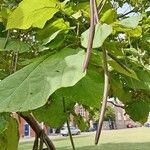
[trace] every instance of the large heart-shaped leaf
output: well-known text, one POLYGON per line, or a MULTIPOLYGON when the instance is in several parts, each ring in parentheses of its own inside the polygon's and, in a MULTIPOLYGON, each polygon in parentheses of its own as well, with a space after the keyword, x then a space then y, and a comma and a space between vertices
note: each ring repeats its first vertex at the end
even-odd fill
POLYGON ((58 12, 58 8, 56 8, 57 4, 56 0, 55 1, 53 0, 23 0, 19 5, 13 12, 8 19, 7 28, 7 29, 16 28, 23 29, 27 29, 31 27, 34 27, 43 28, 47 20, 51 19, 56 12, 58 12))
POLYGON ((102 73, 97 71, 95 67, 95 70, 93 69, 88 70, 88 71, 87 75, 76 84, 72 87, 58 89, 55 93, 51 95, 51 98, 47 105, 37 109, 33 112, 35 116, 40 122, 44 122, 50 126, 53 127, 57 128, 62 126, 66 120, 70 113, 74 108, 74 104, 77 103, 83 104, 85 106, 99 108, 99 102, 102 98, 103 90, 103 77, 102 73), (65 104, 65 108, 66 112, 64 112, 63 99, 64 97, 65 104))
POLYGON ((84 77, 85 73, 82 72, 82 68, 84 57, 84 51, 77 50, 68 48, 66 48, 57 53, 52 55, 48 54, 38 59, 33 63, 25 67, 17 72, 13 74, 1 81, 0 82, 0 112, 7 112, 26 111, 34 109, 43 106, 47 101, 50 95, 58 89, 62 87, 66 87, 75 85, 80 79, 84 77))

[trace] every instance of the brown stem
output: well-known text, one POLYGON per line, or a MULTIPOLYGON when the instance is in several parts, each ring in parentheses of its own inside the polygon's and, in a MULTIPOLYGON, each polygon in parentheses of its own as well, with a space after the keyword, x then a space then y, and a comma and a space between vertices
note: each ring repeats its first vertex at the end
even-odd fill
MULTIPOLYGON (((75 146, 74 143, 71 132, 68 118, 67 119, 67 126, 70 139, 72 147, 73 150, 75 150, 75 146)), ((63 103, 64 113, 66 113, 66 111, 65 100, 63 96, 63 103)))
POLYGON ((97 133, 96 131, 95 144, 97 145, 99 140, 102 128, 104 117, 105 112, 107 104, 107 100, 109 91, 109 74, 107 60, 107 53, 104 47, 103 50, 103 55, 104 71, 105 82, 104 85, 104 90, 103 94, 102 107, 100 107, 100 114, 99 119, 97 133))
POLYGON ((110 103, 116 107, 118 107, 124 109, 125 107, 126 106, 119 105, 111 101, 106 101, 109 103, 110 103))
POLYGON ((94 16, 94 5, 93 0, 90 0, 90 27, 89 32, 88 43, 86 55, 83 66, 83 72, 85 72, 88 66, 89 61, 91 53, 93 42, 95 30, 94 19, 95 21, 94 16))
POLYGON ((30 114, 26 116, 25 116, 20 113, 19 114, 31 127, 34 131, 36 133, 37 137, 41 137, 42 134, 44 141, 44 143, 47 145, 48 149, 49 150, 56 150, 52 142, 49 138, 45 133, 44 131, 39 124, 31 114, 30 114))
POLYGON ((43 138, 43 133, 40 137, 40 143, 39 150, 43 150, 43 141, 44 143, 43 138))
POLYGON ((38 141, 39 143, 38 138, 36 135, 33 146, 33 150, 38 150, 38 141))
POLYGON ((131 13, 136 12, 134 13, 138 12, 138 9, 136 8, 124 14, 119 15, 118 17, 119 18, 117 19, 122 18, 131 13))
POLYGON ((75 150, 75 146, 74 143, 71 132, 68 119, 67 120, 67 126, 70 139, 72 147, 73 150, 75 150))

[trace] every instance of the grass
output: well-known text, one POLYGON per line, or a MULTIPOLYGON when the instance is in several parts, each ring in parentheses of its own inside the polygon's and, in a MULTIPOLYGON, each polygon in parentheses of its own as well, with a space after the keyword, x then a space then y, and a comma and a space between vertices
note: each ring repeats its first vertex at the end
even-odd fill
MULTIPOLYGON (((100 141, 98 146, 95 146, 94 143, 94 133, 88 135, 82 136, 74 136, 74 141, 76 146, 76 150, 149 150, 150 148, 150 128, 136 128, 132 129, 128 129, 103 131, 102 134, 100 141)), ((57 139, 53 139, 53 141, 55 145, 57 150, 71 150, 70 142, 68 137, 61 137, 57 139)), ((18 150, 32 150, 32 142, 22 142, 24 143, 20 143, 18 150)))

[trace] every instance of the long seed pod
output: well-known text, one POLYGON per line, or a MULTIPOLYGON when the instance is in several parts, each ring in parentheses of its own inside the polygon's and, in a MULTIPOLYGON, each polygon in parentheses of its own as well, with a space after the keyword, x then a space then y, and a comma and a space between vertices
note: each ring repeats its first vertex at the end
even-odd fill
POLYGON ((102 107, 100 107, 100 114, 99 119, 97 133, 96 131, 95 144, 97 145, 99 140, 102 128, 104 117, 105 112, 107 104, 107 100, 109 92, 109 74, 107 60, 107 50, 106 52, 105 48, 103 48, 103 56, 104 72, 104 81, 105 79, 104 87, 103 98, 102 103, 102 107))
POLYGON ((90 27, 89 32, 88 43, 86 55, 83 66, 83 72, 85 72, 88 66, 89 61, 92 49, 94 36, 95 30, 95 28, 94 21, 95 23, 94 19, 95 21, 94 10, 94 4, 93 0, 90 0, 90 27))

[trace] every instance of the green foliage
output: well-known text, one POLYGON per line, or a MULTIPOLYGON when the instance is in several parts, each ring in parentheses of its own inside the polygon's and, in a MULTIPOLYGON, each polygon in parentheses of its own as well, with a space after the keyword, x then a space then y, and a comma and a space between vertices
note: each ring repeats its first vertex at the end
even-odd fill
POLYGON ((136 28, 139 23, 139 21, 143 20, 142 19, 142 16, 134 16, 121 20, 121 25, 126 27, 129 28, 136 28))
MULTIPOLYGON (((94 38, 93 43, 93 48, 98 48, 102 46, 104 42, 107 38, 112 32, 112 26, 110 25, 104 24, 100 25, 102 24, 97 24, 96 26, 94 38)), ((87 30, 83 33, 82 32, 81 39, 81 43, 83 47, 87 48, 88 42, 88 38, 87 38, 89 35, 89 29, 87 30)))
POLYGON ((1 81, 0 84, 0 89, 1 93, 0 98, 1 99, 0 112, 5 112, 26 111, 34 109, 43 106, 47 101, 50 95, 58 89, 62 87, 65 87, 72 86, 81 79, 85 75, 82 71, 82 65, 84 56, 84 52, 82 51, 67 48, 55 54, 48 54, 39 58, 34 62, 25 67, 17 72, 11 75, 7 78, 1 81))
POLYGON ((113 108, 109 106, 107 106, 104 119, 106 121, 112 120, 115 121, 115 112, 113 108))
POLYGON ((3 150, 7 149, 8 150, 16 150, 18 146, 19 137, 18 130, 18 124, 16 120, 8 115, 9 114, 0 114, 0 119, 1 123, 0 121, 1 124, 0 129, 0 149, 3 150), (3 127, 3 130, 1 130, 2 129, 3 127))
POLYGON ((131 119, 135 120, 136 121, 140 121, 138 122, 144 123, 146 122, 150 111, 150 105, 149 103, 142 100, 138 100, 140 101, 135 101, 131 102, 129 106, 125 109, 128 114, 130 115, 131 119))
POLYGON ((55 93, 61 97, 70 98, 71 101, 77 102, 86 106, 97 107, 95 108, 99 107, 99 102, 102 98, 103 88, 103 79, 102 72, 95 71, 95 70, 91 68, 91 69, 88 70, 87 75, 76 84, 73 86, 69 88, 62 88, 55 92, 55 93))
MULTIPOLYGON (((99 22, 95 26, 95 30, 93 44, 93 48, 87 72, 83 74, 82 69, 85 53, 81 47, 87 48, 89 35, 89 29, 90 7, 89 0, 73 0, 69 1, 55 0, 6 0, 0 2, 0 80, 0 112, 22 112, 30 110, 35 115, 37 119, 53 127, 60 127, 66 120, 72 112, 74 108, 74 104, 78 103, 95 111, 99 108, 99 103, 102 99, 104 82, 103 75, 104 70, 103 63, 102 49, 106 49, 108 53, 108 62, 110 81, 110 88, 109 97, 116 97, 124 103, 126 111, 134 120, 144 122, 149 112, 150 74, 149 65, 150 43, 149 45, 150 21, 149 17, 150 13, 146 10, 150 6, 150 2, 143 0, 114 0, 114 3, 107 1, 104 6, 99 15, 99 22), (117 8, 122 7, 124 3, 133 7, 132 13, 120 14, 117 8), (65 112, 62 103, 63 97, 65 100, 65 106, 67 110, 65 112), (12 74, 16 70, 18 71, 12 74)), ((8 142, 11 150, 16 149, 17 137, 16 123, 13 119, 4 114, 0 116, 0 135, 1 140, 0 149, 6 149, 8 142), (9 137, 15 141, 13 146, 10 142, 9 137), (10 135, 10 126, 12 126, 13 135, 10 135)), ((83 125, 81 119, 77 119, 80 125, 83 125)))
POLYGON ((128 68, 124 65, 113 60, 110 60, 108 61, 110 65, 111 66, 117 71, 123 74, 138 80, 136 73, 132 70, 128 68))
POLYGON ((29 51, 30 51, 30 49, 29 44, 19 41, 14 39, 15 40, 8 40, 7 43, 6 42, 6 38, 0 38, 0 51, 12 51, 22 53, 29 51), (4 45, 6 44, 6 46, 4 45))
POLYGON ((104 23, 110 24, 114 22, 116 18, 117 14, 116 15, 116 10, 114 9, 110 9, 105 12, 100 20, 104 23))
POLYGON ((53 0, 52 1, 48 0, 31 0, 33 1, 27 0, 23 0, 19 5, 13 12, 9 17, 7 25, 7 29, 17 28, 22 29, 27 29, 31 27, 34 27, 43 28, 47 20, 51 19, 58 10, 57 5, 57 1, 53 0))
POLYGON ((74 120, 77 125, 78 128, 82 131, 86 131, 88 128, 88 124, 87 123, 81 115, 74 115, 74 120))
POLYGON ((53 94, 50 98, 50 99, 47 104, 42 107, 38 109, 33 112, 34 116, 36 117, 38 121, 43 122, 50 126, 52 128, 59 128, 63 126, 63 125, 66 121, 69 116, 70 112, 70 109, 71 111, 74 107, 75 103, 76 102, 70 101, 70 99, 65 98, 65 105, 64 107, 63 101, 63 97, 60 97, 55 94, 53 94))

